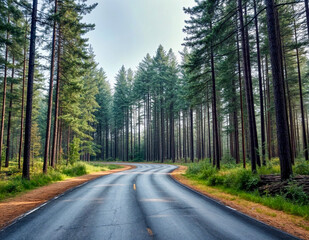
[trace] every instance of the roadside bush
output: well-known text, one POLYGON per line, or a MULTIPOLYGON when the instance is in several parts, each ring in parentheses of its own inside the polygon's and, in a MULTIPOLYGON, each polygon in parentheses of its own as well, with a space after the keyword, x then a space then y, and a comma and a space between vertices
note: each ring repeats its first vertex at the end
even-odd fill
POLYGON ((198 163, 193 163, 189 165, 187 172, 187 174, 194 175, 196 175, 200 173, 201 171, 201 165, 198 163))
POLYGON ((303 188, 302 186, 298 186, 296 182, 294 181, 290 181, 287 187, 285 187, 286 192, 284 195, 284 197, 291 200, 296 203, 301 205, 305 205, 309 204, 309 199, 307 195, 303 190, 303 188))
POLYGON ((238 179, 238 187, 240 190, 251 191, 255 190, 257 188, 259 181, 259 177, 255 174, 248 170, 244 170, 244 168, 237 177, 238 179))
POLYGON ((217 172, 216 168, 215 168, 209 164, 205 165, 207 164, 204 164, 203 167, 200 172, 198 176, 199 178, 203 179, 207 179, 215 175, 217 172))
POLYGON ((83 163, 77 163, 72 166, 68 167, 65 167, 60 171, 64 174, 71 177, 85 175, 83 174, 87 174, 87 168, 85 164, 83 163))
POLYGON ((208 178, 208 184, 211 186, 217 186, 224 185, 225 179, 224 177, 218 174, 215 174, 213 175, 208 178))
POLYGON ((309 166, 308 162, 304 161, 306 160, 301 160, 295 165, 294 169, 294 173, 298 175, 309 175, 309 166))

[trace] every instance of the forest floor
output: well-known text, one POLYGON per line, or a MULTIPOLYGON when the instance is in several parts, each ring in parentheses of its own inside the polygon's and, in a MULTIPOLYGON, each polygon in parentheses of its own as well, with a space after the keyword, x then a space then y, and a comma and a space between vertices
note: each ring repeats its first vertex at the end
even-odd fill
POLYGON ((185 175, 187 168, 188 167, 179 165, 179 168, 173 171, 171 175, 174 179, 187 186, 193 189, 234 209, 269 225, 291 234, 298 237, 302 239, 309 239, 309 221, 304 218, 305 217, 296 216, 272 209, 261 204, 252 202, 244 199, 238 196, 226 193, 222 190, 214 187, 208 186, 204 184, 197 180, 187 178, 185 175))
POLYGON ((116 169, 96 172, 89 174, 77 177, 67 179, 63 181, 56 182, 46 186, 35 189, 14 197, 1 201, 0 202, 0 229, 8 225, 22 215, 41 205, 46 202, 63 193, 68 190, 78 186, 86 182, 93 180, 102 176, 110 174, 135 168, 135 166, 122 165, 123 168, 116 169))

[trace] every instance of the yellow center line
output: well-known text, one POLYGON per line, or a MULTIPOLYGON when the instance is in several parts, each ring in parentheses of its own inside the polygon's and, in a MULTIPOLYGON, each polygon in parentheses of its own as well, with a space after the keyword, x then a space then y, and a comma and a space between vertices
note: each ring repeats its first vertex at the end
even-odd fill
POLYGON ((136 190, 136 184, 133 184, 133 189, 136 190))

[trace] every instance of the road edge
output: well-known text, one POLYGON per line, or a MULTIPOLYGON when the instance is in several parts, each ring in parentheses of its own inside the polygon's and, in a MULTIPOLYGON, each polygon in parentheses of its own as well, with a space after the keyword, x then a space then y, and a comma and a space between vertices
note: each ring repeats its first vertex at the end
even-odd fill
MULTIPOLYGON (((62 196, 75 190, 91 182, 103 177, 116 173, 127 171, 136 168, 136 166, 132 165, 128 165, 124 163, 121 163, 120 166, 124 166, 124 168, 114 169, 112 170, 102 171, 102 175, 95 176, 92 178, 70 188, 66 189, 62 192, 60 194, 56 194, 42 203, 39 203, 32 208, 25 211, 23 213, 13 217, 9 220, 3 223, 2 226, 0 224, 0 232, 2 232, 6 229, 25 217, 40 209, 46 205, 62 196)), ((44 187, 51 186, 51 185, 59 183, 60 182, 55 182, 45 186, 34 189, 20 195, 4 201, 1 203, 5 202, 5 203, 10 200, 13 200, 19 197, 32 191, 34 191, 44 187)), ((86 176, 94 174, 95 173, 89 173, 91 174, 87 174, 80 176, 67 179, 64 181, 73 180, 77 178, 86 176)))
POLYGON ((202 197, 208 201, 227 210, 232 214, 234 214, 246 219, 248 219, 261 225, 268 227, 269 229, 278 231, 291 237, 291 238, 298 239, 302 239, 297 236, 293 235, 289 232, 284 229, 284 230, 270 224, 264 222, 239 210, 235 209, 227 204, 223 203, 219 198, 217 199, 204 193, 204 191, 198 189, 198 187, 182 182, 181 179, 178 179, 174 176, 179 175, 181 175, 181 173, 176 174, 175 172, 179 171, 181 167, 187 167, 182 165, 177 165, 177 168, 170 172, 168 176, 170 177, 170 179, 182 187, 202 197))

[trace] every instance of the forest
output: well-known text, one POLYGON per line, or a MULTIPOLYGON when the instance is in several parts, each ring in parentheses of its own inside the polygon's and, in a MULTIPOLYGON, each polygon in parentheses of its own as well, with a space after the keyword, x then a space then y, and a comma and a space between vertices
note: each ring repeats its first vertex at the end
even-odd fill
POLYGON ((145 55, 136 70, 120 66, 115 85, 111 87, 104 71, 95 61, 95 54, 84 34, 96 28, 92 23, 83 23, 83 16, 90 14, 97 4, 89 5, 85 0, 47 0, 43 2, 22 0, 1 0, 0 5, 0 68, 1 90, 0 171, 5 174, 12 165, 28 180, 34 165, 39 164, 42 172, 47 173, 50 169, 80 161, 110 160, 160 162, 196 162, 205 159, 218 169, 224 163, 236 163, 255 172, 262 166, 266 166, 274 159, 279 158, 281 179, 288 179, 293 173, 293 166, 298 162, 308 167, 308 138, 309 132, 308 99, 308 85, 309 67, 308 62, 309 16, 308 1, 268 0, 239 1, 223 0, 196 1, 195 7, 183 8, 188 17, 183 30, 186 34, 180 61, 172 50, 159 45, 156 51, 145 55))

